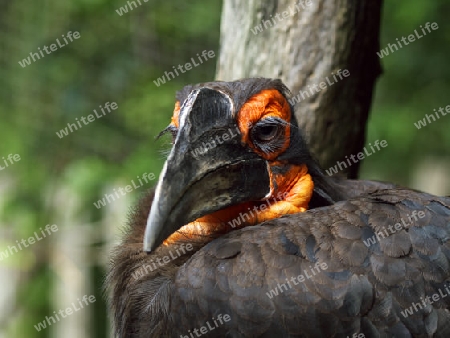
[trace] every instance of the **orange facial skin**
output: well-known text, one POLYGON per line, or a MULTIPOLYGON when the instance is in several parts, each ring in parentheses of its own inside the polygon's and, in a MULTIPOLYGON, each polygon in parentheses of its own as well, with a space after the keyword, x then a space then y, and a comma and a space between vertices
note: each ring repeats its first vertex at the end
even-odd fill
POLYGON ((270 161, 275 159, 285 151, 289 147, 290 135, 290 115, 291 117, 290 107, 287 101, 281 93, 276 90, 264 90, 259 93, 248 100, 241 108, 237 115, 237 120, 239 128, 242 134, 242 142, 250 146, 253 151, 265 159, 270 161), (269 117, 277 117, 287 122, 284 129, 284 139, 285 141, 282 147, 276 151, 269 153, 270 154, 263 152, 252 143, 250 136, 251 127, 260 120, 269 117))
MULTIPOLYGON (((289 147, 290 139, 290 107, 283 95, 276 90, 263 90, 244 104, 237 115, 237 121, 242 137, 241 142, 247 145, 258 155, 267 160, 270 179, 270 195, 262 201, 250 201, 229 207, 204 216, 182 227, 166 239, 162 244, 169 245, 181 241, 192 241, 207 242, 233 230, 257 224, 289 214, 303 212, 308 209, 308 204, 313 195, 314 184, 305 164, 295 165, 275 160, 289 147), (250 135, 251 127, 260 120, 272 116, 286 121, 284 132, 284 143, 280 149, 270 153, 263 152, 252 143, 250 135)), ((172 118, 172 122, 176 127, 178 124, 179 104, 177 113, 177 105, 172 118)))
POLYGON ((173 115, 171 119, 171 124, 172 124, 177 128, 179 128, 179 119, 180 107, 180 103, 178 100, 175 104, 173 115))
POLYGON ((182 227, 166 239, 162 244, 169 245, 181 241, 208 241, 221 236, 233 230, 261 223, 265 221, 281 217, 283 215, 292 214, 306 211, 314 189, 314 185, 305 165, 293 166, 284 176, 272 174, 270 179, 277 182, 278 189, 272 192, 270 197, 262 201, 254 201, 246 202, 223 209, 202 217, 182 227))

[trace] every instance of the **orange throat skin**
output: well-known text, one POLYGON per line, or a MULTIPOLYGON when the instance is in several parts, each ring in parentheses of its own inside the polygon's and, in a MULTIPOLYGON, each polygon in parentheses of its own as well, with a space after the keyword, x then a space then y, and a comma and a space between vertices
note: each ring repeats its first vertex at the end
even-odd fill
POLYGON ((184 226, 164 240, 163 245, 168 246, 178 242, 202 242, 206 243, 231 231, 245 227, 258 224, 268 220, 275 219, 285 215, 298 213, 306 211, 314 189, 314 184, 305 164, 297 165, 290 164, 274 161, 269 163, 270 183, 271 192, 268 197, 260 201, 252 201, 246 202, 226 208, 204 216, 184 226))

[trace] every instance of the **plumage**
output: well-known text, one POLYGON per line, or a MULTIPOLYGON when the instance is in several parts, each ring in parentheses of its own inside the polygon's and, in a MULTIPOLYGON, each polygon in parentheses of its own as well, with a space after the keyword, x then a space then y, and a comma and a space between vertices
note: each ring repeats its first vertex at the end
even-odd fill
POLYGON ((325 176, 310 154, 287 101, 290 92, 280 81, 268 79, 246 79, 233 82, 215 82, 186 87, 177 94, 177 103, 170 127, 174 137, 174 144, 156 189, 143 198, 132 214, 122 242, 115 248, 106 284, 116 337, 349 337, 361 333, 368 337, 450 337, 450 197, 439 197, 378 182, 341 180, 325 176), (237 128, 234 137, 207 150, 198 158, 191 157, 193 146, 227 132, 228 128, 237 128), (242 224, 229 223, 238 217, 242 218, 242 224))

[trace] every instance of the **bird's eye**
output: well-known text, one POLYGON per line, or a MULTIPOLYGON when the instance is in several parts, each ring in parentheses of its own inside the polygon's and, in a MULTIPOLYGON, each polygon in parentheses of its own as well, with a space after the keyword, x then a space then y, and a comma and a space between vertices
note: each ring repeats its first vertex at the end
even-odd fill
POLYGON ((286 141, 285 136, 285 127, 287 123, 283 120, 276 117, 267 117, 260 120, 251 126, 250 127, 250 134, 253 144, 265 153, 268 154, 278 150, 282 148, 286 141))
POLYGON ((261 120, 254 125, 251 130, 251 135, 254 142, 258 144, 265 144, 272 141, 277 138, 283 135, 283 127, 282 122, 277 119, 271 118, 267 118, 262 120, 261 120))
POLYGON ((258 139, 258 141, 262 142, 266 142, 272 140, 277 134, 278 126, 276 125, 267 125, 263 126, 257 126, 254 130, 254 138, 258 139))

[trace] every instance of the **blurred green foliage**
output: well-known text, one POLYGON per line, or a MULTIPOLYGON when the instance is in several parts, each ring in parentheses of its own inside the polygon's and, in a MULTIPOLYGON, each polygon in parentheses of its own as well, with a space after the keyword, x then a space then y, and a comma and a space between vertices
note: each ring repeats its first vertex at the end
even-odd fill
MULTIPOLYGON (((0 241, 0 250, 4 250, 17 239, 26 238, 35 230, 52 222, 65 227, 50 205, 58 188, 62 186, 70 189, 83 198, 78 206, 78 213, 94 224, 102 219, 104 210, 97 210, 93 204, 104 195, 107 185, 117 181, 128 182, 145 173, 155 173, 157 178, 164 161, 163 150, 169 148, 169 137, 156 142, 155 137, 169 123, 174 104, 175 91, 187 84, 214 79, 216 58, 212 59, 159 87, 152 82, 178 64, 184 64, 203 50, 214 50, 218 56, 221 1, 141 1, 142 5, 121 16, 115 11, 128 3, 123 0, 81 0, 66 2, 49 0, 42 2, 27 1, 19 3, 12 2, 0 4, 0 42, 2 46, 0 56, 0 136, 0 158, 11 153, 20 154, 21 160, 0 173, 0 180, 13 182, 2 211, 2 226, 11 229, 11 236, 0 241), (86 116, 108 101, 118 103, 118 109, 60 139, 56 133, 77 119, 86 116), (81 37, 23 68, 17 63, 44 46, 61 41, 68 31, 79 32, 81 37)), ((58 277, 53 267, 49 267, 51 250, 36 251, 23 250, 5 260, 5 264, 14 265, 20 270, 20 281, 15 305, 11 305, 10 322, 2 328, 0 323, 0 336, 5 333, 9 337, 48 337, 52 331, 48 329, 38 333, 33 326, 53 313, 51 288, 58 277)), ((95 326, 90 334, 94 337, 106 336, 105 328, 108 324, 103 314, 96 314, 95 326)), ((101 311, 105 312, 101 291, 102 273, 95 273, 94 290, 101 311)), ((151 183, 129 195, 135 200, 156 182, 151 183)), ((113 226, 118 228, 125 223, 125 215, 113 226)), ((35 245, 45 247, 44 242, 35 245)))
MULTIPOLYGON (((389 146, 375 156, 368 157, 362 164, 360 176, 364 178, 385 180, 411 187, 413 170, 418 162, 439 158, 447 162, 447 171, 450 172, 450 115, 442 117, 437 121, 417 130, 413 123, 424 118, 426 114, 433 114, 433 109, 450 105, 450 68, 449 64, 450 52, 450 25, 446 14, 450 9, 450 3, 443 1, 426 2, 416 0, 405 2, 385 1, 383 12, 380 47, 384 48, 402 38, 414 33, 415 28, 422 35, 420 27, 429 22, 438 24, 438 29, 381 59, 384 72, 377 83, 375 97, 368 125, 367 143, 379 139, 387 139, 389 146)), ((445 194, 450 194, 448 187, 445 194)))
MULTIPOLYGON (((48 223, 57 223, 63 230, 62 209, 56 212, 52 203, 61 185, 82 197, 75 212, 95 227, 104 217, 104 209, 98 210, 93 206, 112 182, 128 182, 145 172, 159 174, 164 160, 164 151, 170 147, 168 137, 155 142, 155 137, 168 123, 172 114, 175 91, 187 84, 213 80, 217 59, 212 59, 159 87, 152 82, 178 64, 184 64, 202 50, 214 50, 218 56, 221 1, 199 1, 151 0, 121 16, 115 11, 128 3, 123 0, 77 0, 68 2, 52 0, 40 2, 28 0, 20 2, 1 2, 0 7, 0 136, 0 157, 20 153, 21 160, 0 173, 0 186, 3 196, 0 201, 1 226, 9 236, 0 240, 0 252, 17 239, 28 237, 32 232, 48 223), (86 116, 107 101, 118 103, 118 109, 60 139, 55 133, 82 116, 86 116), (80 38, 23 68, 17 63, 39 48, 51 44, 69 31, 79 31, 80 38)), ((365 178, 381 179, 409 185, 412 168, 426 156, 450 159, 450 115, 418 131, 412 124, 434 109, 449 104, 449 53, 450 31, 446 13, 450 10, 450 4, 442 0, 430 2, 413 0, 406 2, 386 1, 382 28, 381 47, 413 32, 428 21, 439 23, 439 30, 382 59, 385 73, 378 82, 372 116, 369 123, 367 141, 386 139, 390 147, 363 161, 361 176, 365 178)), ((38 250, 24 250, 0 264, 13 266, 19 277, 14 303, 7 306, 11 309, 9 320, 0 319, 0 334, 9 337, 46 337, 51 335, 51 329, 38 333, 32 326, 53 312, 51 290, 58 276, 50 264, 51 249, 40 242, 38 250)), ((94 290, 97 300, 92 337, 106 336, 107 325, 100 287, 102 280, 102 264, 93 262, 94 290)), ((135 201, 143 191, 138 190, 130 195, 135 201)), ((118 227, 126 221, 123 217, 110 227, 118 227)))

